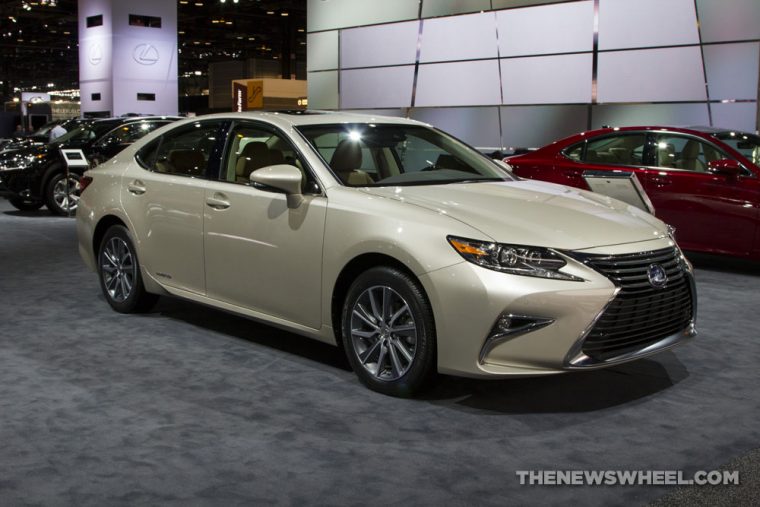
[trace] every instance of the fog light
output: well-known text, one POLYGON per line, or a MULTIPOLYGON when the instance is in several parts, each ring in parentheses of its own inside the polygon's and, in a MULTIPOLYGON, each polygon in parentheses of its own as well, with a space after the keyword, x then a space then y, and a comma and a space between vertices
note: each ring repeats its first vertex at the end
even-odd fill
POLYGON ((529 332, 535 331, 551 324, 555 320, 546 318, 511 314, 512 313, 503 313, 498 318, 481 349, 479 356, 480 363, 483 364, 490 351, 500 344, 529 332))

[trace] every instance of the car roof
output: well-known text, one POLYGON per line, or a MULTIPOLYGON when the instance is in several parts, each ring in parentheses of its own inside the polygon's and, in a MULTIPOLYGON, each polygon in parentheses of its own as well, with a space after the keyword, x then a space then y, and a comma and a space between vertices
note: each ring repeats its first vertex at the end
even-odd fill
POLYGON ((220 118, 229 119, 256 119, 275 124, 283 128, 311 125, 317 125, 365 123, 400 124, 408 125, 429 126, 428 124, 403 118, 369 114, 310 110, 286 110, 282 111, 252 112, 241 112, 219 113, 188 118, 189 121, 196 120, 220 118))

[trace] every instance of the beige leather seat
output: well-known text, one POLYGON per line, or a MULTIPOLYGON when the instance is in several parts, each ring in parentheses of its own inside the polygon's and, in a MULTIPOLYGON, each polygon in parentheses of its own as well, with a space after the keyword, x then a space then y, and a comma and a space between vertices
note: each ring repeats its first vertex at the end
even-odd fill
POLYGON ((191 150, 181 149, 171 151, 167 159, 169 166, 169 172, 177 174, 184 174, 194 176, 202 175, 205 169, 205 159, 202 153, 197 150, 191 150))
POLYGON ((346 184, 359 186, 373 184, 374 180, 364 171, 360 169, 362 162, 362 157, 361 146, 356 142, 348 139, 344 139, 338 144, 330 162, 330 166, 342 181, 346 184))
POLYGON ((247 144, 239 156, 236 165, 236 181, 240 183, 248 183, 250 180, 250 174, 255 170, 270 165, 269 160, 269 150, 264 142, 252 141, 247 144))
POLYGON ((681 156, 677 164, 679 168, 695 171, 706 171, 705 163, 699 159, 700 151, 700 143, 695 140, 688 140, 681 153, 681 156))
POLYGON ((658 145, 657 152, 657 166, 661 167, 665 167, 676 168, 675 150, 675 146, 671 143, 666 143, 662 146, 658 145))

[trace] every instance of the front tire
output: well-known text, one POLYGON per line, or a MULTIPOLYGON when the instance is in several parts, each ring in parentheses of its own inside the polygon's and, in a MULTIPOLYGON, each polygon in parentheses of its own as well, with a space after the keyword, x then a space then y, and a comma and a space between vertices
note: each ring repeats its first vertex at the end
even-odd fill
POLYGON ((119 313, 135 313, 149 310, 159 297, 145 291, 141 275, 140 267, 135 248, 128 231, 124 226, 114 225, 107 230, 101 242, 98 252, 98 272, 102 291, 109 305, 119 313))
POLYGON ((42 202, 30 200, 19 197, 10 197, 8 200, 12 206, 21 211, 35 211, 41 208, 43 204, 42 202))
POLYGON ((68 216, 70 212, 75 212, 78 206, 81 188, 79 182, 78 174, 69 174, 68 181, 68 190, 66 184, 66 174, 61 172, 53 175, 46 185, 45 197, 46 205, 51 213, 62 216, 68 216))
POLYGON ((422 389, 434 373, 436 341, 432 308, 419 283, 414 278, 399 270, 391 267, 382 266, 367 270, 356 279, 349 289, 344 303, 342 315, 342 334, 344 347, 350 364, 362 383, 374 391, 393 396, 408 397, 422 389))

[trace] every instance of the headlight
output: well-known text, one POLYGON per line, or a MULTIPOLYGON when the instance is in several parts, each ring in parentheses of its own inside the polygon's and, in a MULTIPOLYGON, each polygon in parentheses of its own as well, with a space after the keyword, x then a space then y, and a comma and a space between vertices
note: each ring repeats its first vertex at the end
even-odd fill
POLYGON ((547 248, 486 242, 449 236, 448 241, 457 252, 468 261, 486 268, 511 274, 572 281, 582 281, 584 279, 558 271, 568 263, 559 254, 547 248))

